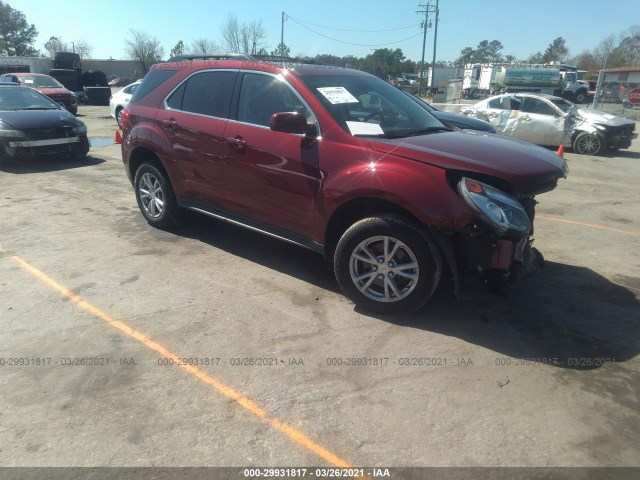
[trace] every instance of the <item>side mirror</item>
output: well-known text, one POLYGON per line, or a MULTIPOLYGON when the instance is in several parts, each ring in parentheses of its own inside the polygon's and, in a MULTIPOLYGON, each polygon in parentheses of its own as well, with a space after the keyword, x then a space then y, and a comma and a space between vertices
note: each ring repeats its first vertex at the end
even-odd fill
POLYGON ((296 134, 306 134, 309 130, 305 116, 296 112, 282 112, 272 114, 270 122, 270 129, 273 131, 296 134))

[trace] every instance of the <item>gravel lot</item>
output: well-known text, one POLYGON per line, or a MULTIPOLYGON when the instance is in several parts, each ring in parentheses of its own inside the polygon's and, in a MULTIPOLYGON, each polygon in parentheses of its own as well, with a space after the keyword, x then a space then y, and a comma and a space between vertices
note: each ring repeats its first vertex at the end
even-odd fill
POLYGON ((86 162, 40 161, 0 170, 0 318, 3 329, 0 358, 0 466, 336 466, 537 466, 640 467, 640 334, 640 144, 606 157, 584 157, 567 152, 571 175, 554 191, 539 197, 535 244, 548 261, 545 269, 516 286, 505 297, 469 290, 459 301, 442 289, 427 309, 407 318, 375 317, 359 311, 342 296, 328 266, 316 254, 228 225, 192 215, 192 223, 175 234, 152 229, 144 222, 123 169, 118 146, 109 144, 117 126, 105 107, 79 107, 95 144, 86 162))

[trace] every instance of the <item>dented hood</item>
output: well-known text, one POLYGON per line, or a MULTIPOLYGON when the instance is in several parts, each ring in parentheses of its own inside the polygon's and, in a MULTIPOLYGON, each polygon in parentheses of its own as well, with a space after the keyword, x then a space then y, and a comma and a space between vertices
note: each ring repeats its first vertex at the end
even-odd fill
POLYGON ((586 109, 578 108, 574 110, 575 114, 582 118, 586 123, 597 124, 612 126, 627 125, 635 122, 621 116, 613 115, 597 109, 586 109))
POLYGON ((565 161, 552 152, 532 144, 495 135, 469 131, 441 132, 418 136, 393 139, 377 138, 369 143, 373 150, 431 164, 442 168, 467 172, 473 172, 498 178, 510 184, 518 195, 528 195, 551 190, 559 178, 566 177, 567 170, 565 161))

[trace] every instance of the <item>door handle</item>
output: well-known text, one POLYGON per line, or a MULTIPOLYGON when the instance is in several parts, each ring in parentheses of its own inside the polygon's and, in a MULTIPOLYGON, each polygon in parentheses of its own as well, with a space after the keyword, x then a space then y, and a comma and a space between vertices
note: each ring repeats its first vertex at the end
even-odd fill
POLYGON ((237 151, 242 151, 246 149, 246 144, 245 140, 241 137, 239 136, 235 136, 237 137, 228 137, 226 138, 227 142, 231 147, 237 151))
POLYGON ((527 121, 531 120, 531 117, 528 115, 523 115, 522 118, 523 120, 527 121))
POLYGON ((177 121, 176 123, 175 119, 172 118, 168 120, 163 120, 162 123, 163 126, 172 130, 175 130, 177 126, 177 121))

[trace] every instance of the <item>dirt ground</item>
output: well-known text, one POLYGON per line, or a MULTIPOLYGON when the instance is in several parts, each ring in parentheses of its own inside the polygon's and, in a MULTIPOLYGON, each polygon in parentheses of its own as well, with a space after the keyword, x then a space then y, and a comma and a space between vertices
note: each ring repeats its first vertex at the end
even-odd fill
POLYGON ((79 107, 95 144, 87 161, 34 161, 0 170, 0 436, 0 466, 156 466, 207 466, 534 467, 640 467, 640 187, 640 143, 605 157, 588 157, 566 153, 571 172, 555 191, 539 196, 534 244, 546 258, 546 268, 516 286, 504 297, 474 289, 458 299, 441 290, 427 308, 407 318, 377 317, 358 310, 342 296, 328 266, 315 254, 242 229, 193 215, 189 225, 174 234, 153 229, 144 222, 123 169, 118 146, 109 144, 117 126, 104 107, 79 107))

